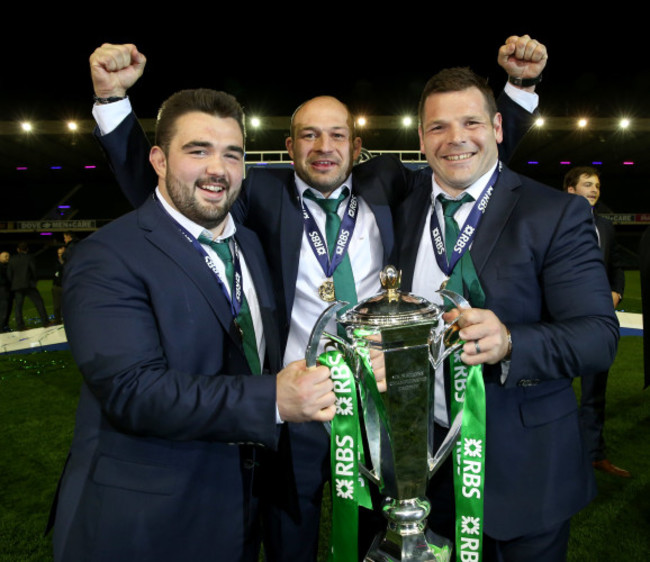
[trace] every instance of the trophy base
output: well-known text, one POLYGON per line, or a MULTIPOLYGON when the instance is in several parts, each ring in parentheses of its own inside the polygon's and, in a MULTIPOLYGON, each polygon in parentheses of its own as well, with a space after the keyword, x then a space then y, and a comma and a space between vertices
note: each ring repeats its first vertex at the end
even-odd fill
POLYGON ((428 529, 421 533, 413 535, 391 537, 389 532, 385 537, 377 536, 364 559, 367 562, 427 561, 440 562, 450 562, 452 552, 452 543, 428 529), (443 550, 446 545, 448 549, 443 550))
POLYGON ((383 511, 388 521, 388 527, 385 534, 376 536, 364 560, 368 562, 426 561, 439 562, 450 562, 453 548, 451 541, 438 535, 426 527, 426 517, 429 512, 429 502, 424 498, 405 500, 397 500, 386 498, 383 511))

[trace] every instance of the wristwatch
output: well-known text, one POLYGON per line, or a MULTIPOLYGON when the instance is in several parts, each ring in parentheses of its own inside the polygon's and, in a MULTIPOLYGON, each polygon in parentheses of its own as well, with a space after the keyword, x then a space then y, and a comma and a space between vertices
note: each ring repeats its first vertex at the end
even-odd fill
POLYGON ((525 78, 510 76, 508 77, 508 81, 512 84, 519 87, 530 87, 536 85, 542 81, 542 73, 536 77, 532 78, 525 78))

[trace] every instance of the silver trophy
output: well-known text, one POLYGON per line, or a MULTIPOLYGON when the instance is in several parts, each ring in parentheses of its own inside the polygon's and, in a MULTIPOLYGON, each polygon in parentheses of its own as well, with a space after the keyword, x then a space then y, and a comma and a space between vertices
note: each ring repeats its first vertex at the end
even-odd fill
MULTIPOLYGON (((308 363, 314 361, 316 345, 323 334, 345 354, 359 385, 364 385, 362 412, 372 467, 359 466, 361 473, 377 485, 384 498, 382 511, 388 522, 386 531, 376 537, 365 559, 370 561, 427 560, 443 561, 449 558, 435 553, 446 546, 451 553, 451 542, 427 529, 426 519, 430 511, 430 503, 425 495, 427 483, 449 454, 460 433, 460 414, 454 422, 445 440, 435 452, 433 440, 434 390, 435 382, 434 369, 461 345, 457 336, 457 318, 447 325, 442 318, 445 309, 417 296, 399 291, 400 275, 395 267, 387 266, 380 275, 383 291, 353 307, 341 315, 339 322, 345 329, 349 341, 322 332, 323 327, 341 305, 331 305, 316 325, 307 351, 308 363), (383 351, 386 375, 387 391, 379 395, 368 380, 361 356, 373 349, 383 351)), ((459 307, 470 307, 464 298, 442 289, 440 293, 459 307)))

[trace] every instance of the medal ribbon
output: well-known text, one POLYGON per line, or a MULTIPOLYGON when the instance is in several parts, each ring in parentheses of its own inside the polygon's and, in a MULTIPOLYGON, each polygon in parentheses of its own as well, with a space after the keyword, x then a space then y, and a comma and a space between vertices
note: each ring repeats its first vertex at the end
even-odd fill
POLYGON ((451 398, 451 416, 453 420, 460 410, 463 410, 460 437, 453 453, 453 465, 456 517, 456 560, 466 562, 480 562, 482 558, 483 526, 483 507, 485 472, 485 455, 486 447, 485 436, 486 420, 485 389, 481 365, 467 367, 460 359, 460 349, 450 358, 451 398))
POLYGON ((337 237, 334 255, 330 257, 326 239, 322 234, 315 221, 303 201, 301 203, 303 215, 304 227, 308 242, 326 277, 331 278, 336 268, 343 259, 346 253, 355 228, 358 212, 358 198, 353 194, 351 194, 346 207, 341 223, 337 237))
POLYGON ((449 278, 456 264, 470 247, 481 219, 484 213, 493 191, 494 186, 498 178, 501 167, 500 161, 497 167, 484 188, 463 225, 453 249, 451 256, 447 258, 446 248, 442 234, 442 230, 433 203, 431 214, 430 231, 435 257, 441 271, 449 278))
POLYGON ((358 510, 360 506, 372 509, 368 485, 364 477, 359 474, 358 464, 364 462, 363 448, 355 380, 352 371, 343 354, 338 349, 321 354, 319 362, 329 367, 334 384, 334 391, 336 395, 336 413, 331 425, 331 463, 332 521, 329 562, 345 562, 358 559, 358 510))

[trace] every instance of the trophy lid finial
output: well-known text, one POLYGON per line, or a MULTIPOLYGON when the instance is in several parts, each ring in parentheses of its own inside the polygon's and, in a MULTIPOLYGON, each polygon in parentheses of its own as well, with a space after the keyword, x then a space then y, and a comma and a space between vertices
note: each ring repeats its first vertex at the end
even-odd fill
POLYGON ((387 296, 389 301, 392 302, 399 299, 399 291, 401 283, 401 272, 394 265, 387 265, 380 273, 380 279, 383 289, 387 291, 387 296))

